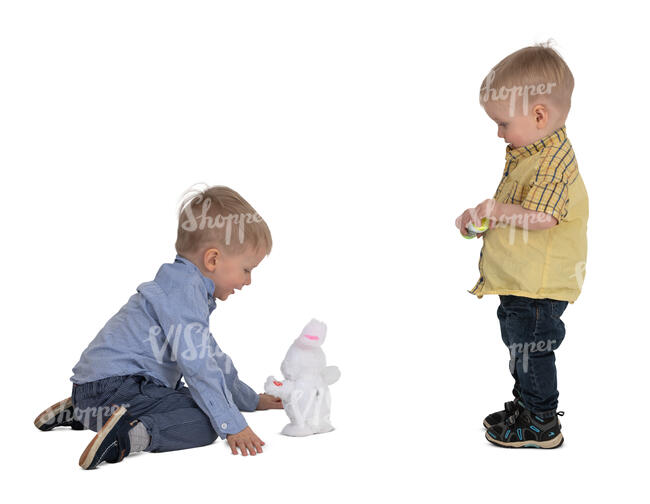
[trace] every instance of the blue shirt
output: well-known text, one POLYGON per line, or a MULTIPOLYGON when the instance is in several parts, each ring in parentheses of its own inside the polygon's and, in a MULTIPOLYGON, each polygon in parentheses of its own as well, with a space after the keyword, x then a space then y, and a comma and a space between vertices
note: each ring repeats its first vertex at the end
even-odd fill
POLYGON ((240 411, 255 411, 259 401, 258 394, 238 378, 238 374, 229 356, 222 352, 209 331, 209 316, 216 307, 213 295, 215 286, 212 280, 204 276, 191 261, 177 254, 173 264, 162 264, 153 281, 142 283, 128 301, 106 324, 82 354, 80 359, 73 369, 72 382, 78 384, 99 380, 107 377, 138 374, 149 376, 158 384, 172 388, 179 388, 183 376, 195 402, 210 419, 212 426, 220 437, 239 432, 248 425, 240 411))

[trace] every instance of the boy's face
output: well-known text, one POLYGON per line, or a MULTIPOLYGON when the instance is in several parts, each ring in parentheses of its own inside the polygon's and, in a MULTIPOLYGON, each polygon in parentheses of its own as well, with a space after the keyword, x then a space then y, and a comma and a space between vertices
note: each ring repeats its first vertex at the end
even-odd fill
POLYGON ((509 102, 505 100, 490 100, 485 104, 484 108, 489 117, 498 124, 498 137, 502 138, 513 148, 517 148, 537 141, 545 136, 548 119, 548 114, 546 108, 542 105, 537 105, 526 115, 521 114, 510 117, 509 102))
POLYGON ((254 252, 251 248, 247 248, 244 252, 232 255, 227 255, 220 252, 216 249, 211 249, 204 254, 205 262, 205 275, 212 279, 215 285, 214 297, 224 302, 236 290, 241 290, 243 286, 251 284, 251 271, 256 268, 265 256, 264 250, 254 252))

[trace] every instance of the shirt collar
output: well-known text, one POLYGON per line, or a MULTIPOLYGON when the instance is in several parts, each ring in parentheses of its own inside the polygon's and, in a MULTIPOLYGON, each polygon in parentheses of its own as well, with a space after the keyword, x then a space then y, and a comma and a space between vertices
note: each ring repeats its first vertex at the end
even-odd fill
POLYGON ((202 274, 198 267, 194 263, 182 256, 177 254, 175 258, 175 263, 182 263, 187 265, 192 268, 198 273, 202 280, 206 288, 208 297, 210 300, 214 301, 214 297, 215 285, 213 281, 209 278, 202 274))
POLYGON ((509 144, 506 148, 506 160, 515 160, 525 158, 537 153, 550 145, 557 145, 563 142, 566 138, 566 127, 564 125, 547 136, 533 143, 517 148, 512 148, 509 144))

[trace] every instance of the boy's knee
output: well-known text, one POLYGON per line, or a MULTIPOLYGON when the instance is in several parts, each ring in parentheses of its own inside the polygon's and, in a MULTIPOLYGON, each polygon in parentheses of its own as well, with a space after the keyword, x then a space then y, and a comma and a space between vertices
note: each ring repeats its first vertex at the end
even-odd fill
POLYGON ((200 447, 209 445, 213 443, 217 440, 218 436, 214 429, 210 426, 209 428, 203 429, 195 433, 195 434, 192 438, 192 440, 190 448, 200 447))
POLYGON ((205 444, 208 445, 213 443, 218 439, 218 435, 213 429, 208 436, 208 442, 205 444))

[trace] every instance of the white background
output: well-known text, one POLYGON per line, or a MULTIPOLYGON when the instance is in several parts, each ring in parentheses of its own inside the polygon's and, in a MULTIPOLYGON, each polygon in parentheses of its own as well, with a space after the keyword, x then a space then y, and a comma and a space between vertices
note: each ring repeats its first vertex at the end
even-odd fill
POLYGON ((347 497, 469 502, 606 500, 641 501, 647 468, 648 374, 647 284, 648 89, 646 20, 636 2, 509 2, 265 1, 257 2, 33 1, 3 2, 0 14, 0 141, 2 226, 2 297, 4 396, 2 415, 4 494, 50 502, 154 502, 165 499, 187 502, 327 502, 347 497), (142 282, 152 279, 160 265, 175 258, 176 206, 183 192, 197 181, 232 186, 267 220, 275 240, 272 252, 253 273, 253 284, 218 306, 211 320, 211 330, 246 382, 261 392, 266 376, 276 374, 289 344, 312 316, 328 323, 327 363, 340 366, 343 378, 332 387, 334 432, 300 440, 279 435, 287 419, 282 411, 245 413, 251 427, 267 444, 257 457, 231 456, 224 440, 204 448, 161 454, 143 454, 84 473, 76 461, 93 434, 63 430, 41 434, 30 422, 45 407, 69 394, 71 369, 90 340, 142 282), (508 353, 500 338, 495 295, 478 300, 465 291, 475 284, 480 241, 462 240, 453 224, 458 213, 492 195, 503 171, 504 144, 478 103, 479 84, 491 67, 510 52, 551 37, 570 66, 577 81, 567 127, 590 198, 589 253, 583 294, 564 314, 567 336, 556 355, 565 443, 560 450, 504 450, 485 441, 481 420, 510 397, 508 353))

